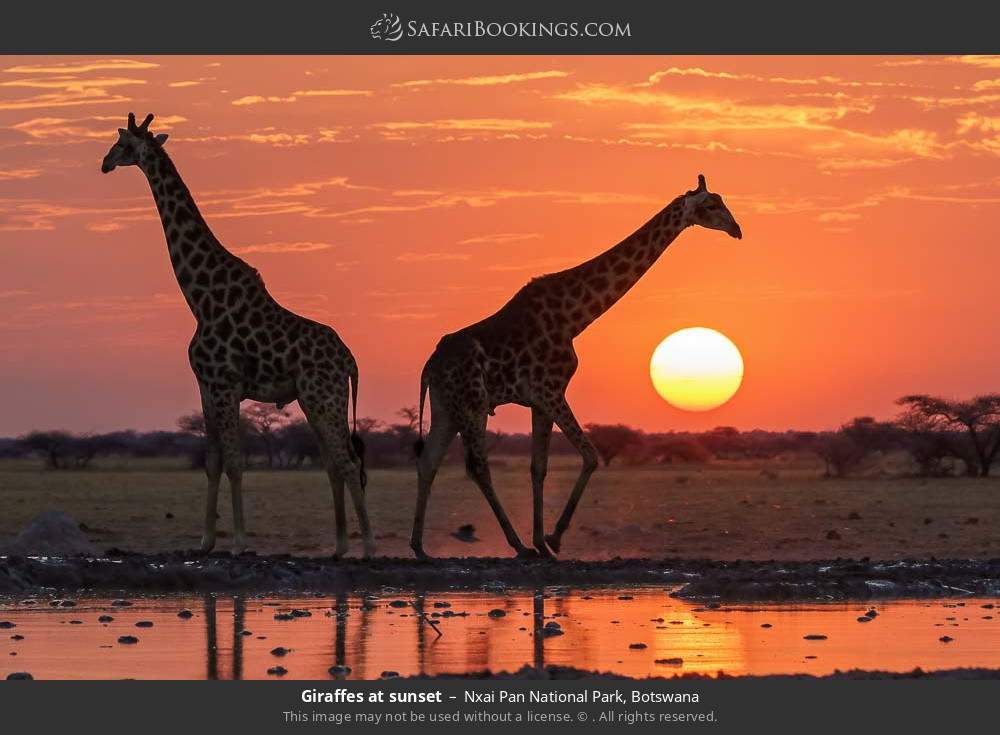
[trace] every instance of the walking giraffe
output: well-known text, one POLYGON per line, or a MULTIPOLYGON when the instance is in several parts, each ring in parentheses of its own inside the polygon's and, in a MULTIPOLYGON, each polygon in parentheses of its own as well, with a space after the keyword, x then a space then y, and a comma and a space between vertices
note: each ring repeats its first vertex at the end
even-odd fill
POLYGON ((101 163, 105 174, 120 166, 138 166, 147 177, 162 222, 171 261, 180 289, 198 324, 188 350, 190 364, 199 385, 206 428, 208 488, 202 549, 206 553, 215 546, 217 497, 223 468, 229 480, 232 498, 234 530, 233 554, 246 551, 242 496, 242 454, 240 450, 239 421, 240 402, 245 399, 277 404, 279 408, 297 399, 319 441, 333 493, 336 521, 336 556, 344 555, 348 547, 344 485, 349 489, 360 526, 366 559, 375 553, 365 502, 364 489, 363 444, 348 422, 349 397, 356 429, 358 370, 352 354, 333 329, 286 310, 270 296, 257 270, 224 248, 210 230, 164 148, 167 134, 153 135, 149 130, 152 113, 139 126, 130 112, 127 129, 118 129, 119 138, 101 163))
POLYGON ((511 524, 492 486, 485 441, 487 420, 497 406, 512 403, 531 408, 532 419, 533 546, 542 557, 557 551, 590 477, 598 464, 597 452, 577 421, 565 397, 566 388, 578 365, 572 341, 631 288, 684 229, 692 225, 723 231, 735 238, 742 238, 741 229, 719 195, 708 191, 704 176, 699 175, 697 188, 678 197, 628 238, 601 254, 573 268, 532 280, 494 315, 442 338, 424 367, 421 378, 418 454, 418 495, 410 547, 418 557, 425 557, 422 540, 426 509, 434 477, 456 433, 462 436, 468 473, 486 497, 508 541, 520 557, 535 556, 535 552, 524 546, 511 524), (543 487, 553 422, 582 456, 582 469, 552 535, 543 534, 543 487), (431 424, 427 438, 423 440, 423 411, 427 390, 430 394, 431 424))

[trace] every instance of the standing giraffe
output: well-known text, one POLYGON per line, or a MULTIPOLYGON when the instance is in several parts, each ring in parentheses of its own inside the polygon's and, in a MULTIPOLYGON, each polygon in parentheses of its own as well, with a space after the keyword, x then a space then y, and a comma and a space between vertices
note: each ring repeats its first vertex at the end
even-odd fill
POLYGON ((487 458, 485 438, 487 420, 497 406, 512 403, 532 408, 533 546, 543 557, 557 551, 590 477, 598 464, 597 453, 569 407, 564 393, 579 364, 572 341, 623 296, 653 264, 673 240, 688 226, 698 225, 742 238, 742 231, 718 194, 708 192, 704 176, 699 175, 697 188, 678 197, 628 238, 601 254, 573 268, 532 280, 494 315, 442 338, 424 368, 421 376, 418 496, 410 547, 418 557, 425 557, 422 541, 426 507, 435 474, 456 433, 462 436, 468 473, 486 497, 508 541, 520 557, 535 556, 535 552, 522 545, 493 489, 487 458), (582 456, 582 469, 552 535, 543 534, 543 487, 553 422, 582 456), (423 439, 423 413, 426 391, 430 390, 431 426, 425 443, 423 439))
POLYGON ((364 497, 363 445, 356 432, 358 373, 353 355, 332 328, 300 316, 280 306, 267 291, 258 271, 223 247, 210 230, 163 146, 168 135, 154 135, 147 129, 154 116, 150 113, 139 126, 130 112, 127 129, 118 129, 119 138, 101 163, 105 174, 120 166, 136 165, 146 175, 164 227, 170 260, 183 295, 198 324, 188 350, 190 364, 199 385, 206 427, 208 488, 202 549, 206 553, 215 546, 217 497, 223 467, 228 477, 232 496, 234 527, 234 555, 246 550, 242 497, 242 458, 238 425, 240 402, 245 399, 284 405, 297 399, 319 441, 333 493, 337 529, 336 556, 344 555, 348 547, 344 487, 348 486, 362 532, 365 558, 375 553, 364 497), (348 398, 353 406, 354 430, 348 425, 348 398))

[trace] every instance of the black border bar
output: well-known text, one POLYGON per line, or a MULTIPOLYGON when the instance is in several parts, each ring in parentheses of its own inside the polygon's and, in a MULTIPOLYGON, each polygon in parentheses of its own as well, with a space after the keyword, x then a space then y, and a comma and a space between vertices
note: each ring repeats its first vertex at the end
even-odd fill
POLYGON ((340 0, 134 0, 70 2, 7 0, 0 23, 0 54, 46 53, 119 55, 178 54, 886 54, 987 54, 1000 52, 1000 4, 980 1, 950 0, 946 3, 923 0, 842 0, 838 2, 801 0, 575 0, 510 0, 488 3, 470 0, 382 0, 355 4, 340 0), (404 34, 396 40, 374 39, 369 29, 385 12, 400 18, 404 34), (628 36, 586 37, 582 30, 587 23, 628 24, 628 36), (410 30, 460 23, 466 35, 413 35, 410 30), (545 34, 541 24, 577 23, 576 36, 562 27, 563 35, 545 34), (522 23, 527 30, 508 33, 522 23))

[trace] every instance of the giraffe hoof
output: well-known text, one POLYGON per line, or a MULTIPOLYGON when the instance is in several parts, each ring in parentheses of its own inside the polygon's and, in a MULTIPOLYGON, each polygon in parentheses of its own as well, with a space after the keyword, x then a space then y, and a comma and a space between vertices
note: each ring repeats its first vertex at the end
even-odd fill
POLYGON ((556 553, 560 552, 561 543, 560 538, 554 534, 550 534, 545 536, 546 543, 551 550, 556 553))
POLYGON ((529 548, 525 547, 517 550, 516 554, 516 558, 521 559, 537 559, 539 556, 539 552, 534 549, 529 548))
POLYGON ((207 555, 213 550, 215 545, 215 540, 203 539, 200 548, 200 552, 207 555))
POLYGON ((429 560, 433 558, 428 554, 424 551, 422 547, 411 547, 413 551, 415 557, 419 560, 429 560))
POLYGON ((537 553, 540 558, 554 560, 556 557, 554 553, 549 549, 545 542, 542 542, 534 545, 537 553))

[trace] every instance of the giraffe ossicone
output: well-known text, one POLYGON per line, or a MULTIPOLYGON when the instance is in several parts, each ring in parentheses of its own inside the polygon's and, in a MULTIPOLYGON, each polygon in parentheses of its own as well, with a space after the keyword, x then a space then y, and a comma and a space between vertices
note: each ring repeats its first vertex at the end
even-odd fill
POLYGON ((188 348, 189 362, 199 385, 206 428, 206 471, 208 482, 202 550, 208 552, 215 546, 217 497, 223 470, 228 477, 232 496, 234 532, 233 553, 242 553, 246 548, 242 492, 243 455, 240 449, 239 422, 240 401, 247 399, 282 405, 297 400, 317 436, 333 494, 336 523, 336 555, 341 556, 349 550, 344 488, 349 490, 361 530, 365 557, 374 555, 375 548, 365 502, 364 446, 356 432, 358 372, 354 356, 332 328, 286 310, 269 294, 258 271, 225 248, 212 233, 163 146, 168 136, 150 133, 151 113, 137 126, 134 114, 129 113, 126 128, 118 128, 119 138, 104 157, 101 168, 105 174, 121 166, 138 166, 148 180, 165 234, 170 260, 181 292, 196 320, 196 330, 188 348), (348 418, 348 403, 353 413, 352 424, 348 418))
POLYGON ((460 435, 464 445, 467 471, 487 499, 511 547, 520 557, 549 556, 561 549, 561 542, 598 460, 597 453, 568 404, 565 393, 578 364, 572 341, 630 290, 683 230, 692 225, 722 231, 739 240, 742 230, 718 194, 709 191, 704 175, 699 174, 697 187, 676 198, 629 237, 603 253, 575 267, 532 280, 492 316, 442 338, 421 372, 418 456, 418 494, 410 546, 418 557, 425 557, 423 538, 426 509, 435 475, 455 435, 460 435), (532 409, 532 450, 531 469, 533 504, 532 550, 523 544, 511 524, 493 488, 486 451, 487 418, 501 404, 518 404, 532 409), (552 534, 544 533, 543 488, 553 425, 557 426, 581 455, 583 466, 552 534), (431 424, 425 440, 423 433, 423 414, 428 391, 430 396, 431 424))

